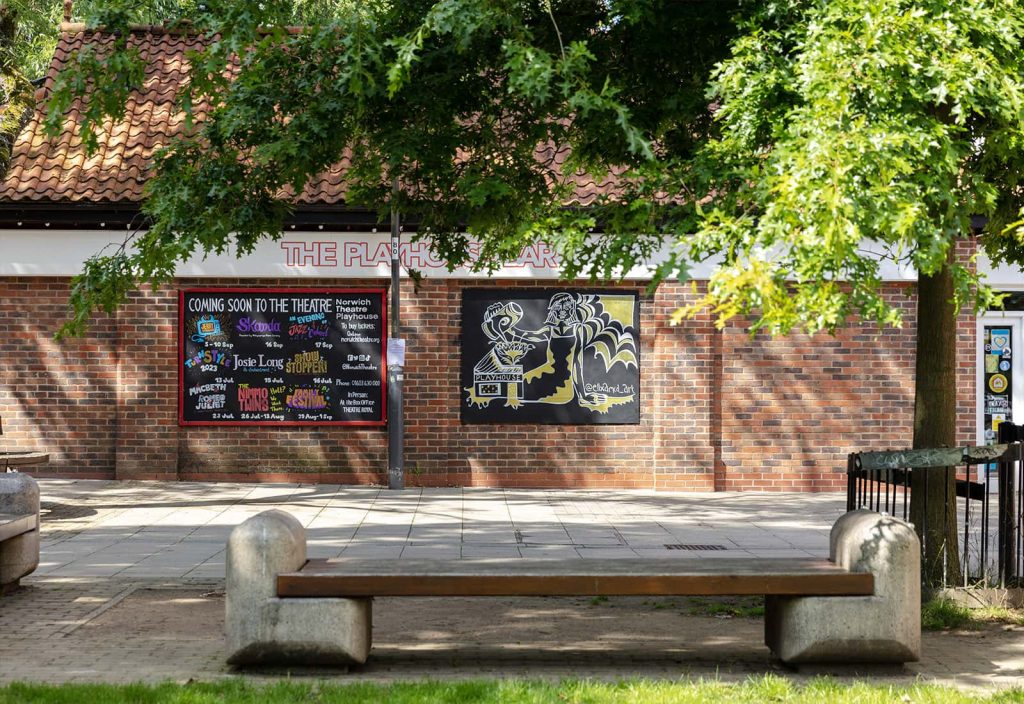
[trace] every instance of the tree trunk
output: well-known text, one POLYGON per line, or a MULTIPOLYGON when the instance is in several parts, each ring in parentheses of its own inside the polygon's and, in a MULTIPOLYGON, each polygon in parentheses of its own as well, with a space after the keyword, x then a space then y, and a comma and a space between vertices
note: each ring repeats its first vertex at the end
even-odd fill
MULTIPOLYGON (((914 449, 956 447, 956 313, 953 301, 953 280, 948 261, 941 271, 931 276, 919 276, 917 291, 916 381, 915 386, 913 445, 914 449)), ((922 567, 925 586, 936 587, 944 583, 957 584, 961 579, 959 560, 956 512, 955 477, 956 467, 944 469, 916 470, 912 473, 910 517, 922 542, 922 567)))

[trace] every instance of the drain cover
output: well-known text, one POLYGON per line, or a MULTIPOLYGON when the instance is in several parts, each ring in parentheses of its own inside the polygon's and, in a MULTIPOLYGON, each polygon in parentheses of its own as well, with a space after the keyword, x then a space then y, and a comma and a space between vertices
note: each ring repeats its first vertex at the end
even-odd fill
POLYGON ((40 517, 42 521, 66 520, 82 518, 96 515, 97 511, 86 506, 78 506, 70 504, 43 501, 40 505, 40 517))
POLYGON ((728 549, 727 546, 714 544, 665 544, 665 548, 671 550, 705 551, 719 551, 728 549))

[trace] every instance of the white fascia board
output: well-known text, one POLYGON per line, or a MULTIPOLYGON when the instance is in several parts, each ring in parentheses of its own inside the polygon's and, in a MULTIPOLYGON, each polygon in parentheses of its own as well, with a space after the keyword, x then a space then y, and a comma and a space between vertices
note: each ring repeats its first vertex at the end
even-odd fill
MULTIPOLYGON (((236 257, 233 248, 225 253, 195 258, 177 268, 176 275, 182 277, 297 278, 390 278, 390 233, 307 233, 285 232, 278 241, 266 239, 259 242, 250 254, 241 258, 236 257)), ((120 232, 99 230, 26 230, 0 231, 0 276, 71 276, 80 272, 86 259, 104 250, 114 252, 123 240, 120 232)), ((525 248, 519 258, 494 272, 473 272, 463 267, 450 272, 442 261, 432 255, 426 242, 410 242, 407 235, 399 248, 404 277, 410 268, 425 277, 484 279, 503 278, 544 279, 557 280, 561 278, 558 257, 546 244, 538 244, 525 248)), ((639 267, 627 273, 625 278, 639 280, 650 279, 652 268, 639 267)))
MULTIPOLYGON (((278 241, 266 239, 259 242, 251 254, 238 259, 232 251, 191 260, 177 268, 177 276, 201 278, 226 277, 239 278, 386 278, 390 276, 390 233, 331 233, 285 232, 278 241)), ((106 230, 19 230, 0 230, 0 276, 71 276, 80 272, 86 259, 107 247, 112 252, 123 240, 122 232, 106 230)), ((410 242, 406 234, 400 250, 404 277, 410 268, 427 278, 560 280, 559 258, 546 244, 538 244, 526 248, 517 260, 492 273, 474 272, 462 267, 450 273, 444 263, 432 256, 426 242, 410 242)), ((978 266, 988 284, 998 289, 1015 290, 1024 289, 1024 272, 1015 267, 993 267, 983 254, 978 259, 978 266)), ((884 281, 905 282, 917 280, 915 270, 880 256, 880 275, 884 281)), ((666 245, 650 266, 637 267, 626 273, 623 279, 641 281, 649 279, 655 266, 667 256, 670 246, 666 245)), ((692 266, 691 279, 702 280, 709 278, 716 264, 713 260, 692 266)))

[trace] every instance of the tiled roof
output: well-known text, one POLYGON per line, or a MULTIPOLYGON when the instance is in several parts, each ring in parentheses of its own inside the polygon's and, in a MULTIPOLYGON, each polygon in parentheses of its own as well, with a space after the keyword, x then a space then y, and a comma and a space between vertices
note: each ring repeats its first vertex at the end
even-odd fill
MULTIPOLYGON (((113 40, 110 34, 74 27, 62 33, 45 82, 37 92, 37 107, 13 145, 11 165, 0 184, 0 201, 17 202, 33 201, 66 203, 132 203, 141 200, 153 153, 185 128, 184 114, 174 106, 178 89, 187 76, 186 51, 202 48, 198 37, 148 27, 133 32, 128 42, 137 48, 147 67, 142 88, 130 96, 123 120, 107 120, 98 136, 100 148, 94 156, 87 156, 78 133, 80 114, 77 102, 65 116, 64 129, 56 139, 45 135, 45 101, 59 72, 73 59, 75 52, 88 42, 106 44, 113 40)), ((312 205, 344 204, 346 162, 342 161, 308 182, 297 202, 312 205)), ((570 205, 591 205, 600 195, 616 189, 613 177, 597 182, 586 174, 571 177, 577 188, 570 205)), ((567 147, 538 149, 539 160, 559 167, 568 155, 567 147)))
POLYGON ((44 132, 45 100, 52 88, 56 76, 89 38, 107 44, 110 35, 88 35, 83 32, 64 32, 60 38, 44 85, 37 93, 37 108, 15 142, 11 164, 0 187, 2 199, 97 202, 139 201, 153 152, 184 128, 184 117, 173 105, 180 81, 186 78, 185 51, 199 47, 198 40, 178 34, 137 33, 130 40, 147 63, 143 88, 129 98, 124 120, 106 122, 99 136, 100 150, 88 158, 77 129, 80 120, 79 105, 75 104, 65 117, 64 128, 59 136, 49 139, 44 132))

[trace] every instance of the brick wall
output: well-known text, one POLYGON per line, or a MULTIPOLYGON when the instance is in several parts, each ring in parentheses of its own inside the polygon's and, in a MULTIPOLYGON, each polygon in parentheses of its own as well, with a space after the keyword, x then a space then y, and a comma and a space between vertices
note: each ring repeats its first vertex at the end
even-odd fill
POLYGON ((154 293, 148 288, 135 293, 116 317, 117 387, 120 391, 112 400, 116 410, 116 477, 122 479, 172 479, 177 477, 178 447, 176 434, 177 414, 176 360, 177 297, 172 290, 164 290, 154 293))
MULTIPOLYGON (((957 390, 957 431, 958 443, 962 445, 978 445, 976 409, 977 405, 976 386, 978 338, 977 333, 977 317, 971 309, 961 311, 958 320, 957 330, 958 346, 956 378, 957 390)), ((979 245, 976 237, 959 239, 955 243, 954 256, 959 262, 972 269, 976 266, 971 257, 979 251, 979 245)))
POLYGON ((913 422, 915 343, 913 302, 893 291, 895 302, 904 308, 905 328, 880 331, 872 327, 853 327, 840 331, 836 336, 796 334, 774 339, 761 335, 752 338, 745 330, 730 326, 723 331, 723 365, 722 402, 725 409, 721 425, 724 489, 844 490, 846 458, 851 451, 910 447, 913 422))
MULTIPOLYGON (((737 326, 718 331, 707 316, 670 326, 670 313, 700 293, 672 283, 641 299, 641 423, 621 426, 463 425, 459 420, 461 287, 481 283, 435 280, 403 283, 402 333, 409 345, 406 373, 406 472, 409 485, 648 488, 698 490, 841 490, 848 451, 904 447, 910 444, 913 394, 914 310, 899 284, 888 293, 906 309, 907 325, 901 330, 848 329, 836 336, 751 337, 737 326)), ((56 344, 50 336, 64 315, 67 279, 0 279, 0 408, 7 447, 48 450, 53 460, 40 474, 87 477, 383 483, 386 477, 387 433, 385 428, 177 427, 177 289, 206 286, 382 286, 378 280, 179 280, 173 288, 138 291, 113 320, 98 320, 88 338, 56 344)), ((961 318, 960 442, 974 443, 974 317, 966 313, 961 318)), ((498 280, 497 287, 552 286, 498 280)))
POLYGON ((109 320, 97 320, 89 338, 56 343, 51 336, 65 316, 67 296, 66 280, 27 279, 0 279, 0 417, 3 421, 4 436, 0 436, 0 449, 39 449, 48 451, 51 459, 45 473, 78 478, 113 478, 117 437, 117 413, 118 351, 116 326, 109 320))

